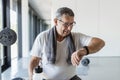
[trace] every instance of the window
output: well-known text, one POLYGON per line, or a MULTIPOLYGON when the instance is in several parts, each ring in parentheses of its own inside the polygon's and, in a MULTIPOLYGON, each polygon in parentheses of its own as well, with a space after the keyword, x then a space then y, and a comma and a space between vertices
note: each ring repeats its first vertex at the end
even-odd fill
MULTIPOLYGON (((10 9, 10 28, 14 30, 17 34, 18 35, 17 31, 18 33, 18 29, 17 16, 17 6, 12 6, 14 7, 10 9)), ((18 57, 18 38, 17 41, 12 45, 11 46, 11 59, 14 59, 18 57)), ((14 5, 16 3, 17 5, 17 2, 14 2, 14 5)), ((11 5, 13 5, 12 3, 11 5)))
MULTIPOLYGON (((2 30, 3 26, 2 15, 3 17, 2 11, 3 13, 2 6, 2 0, 0 0, 0 32, 2 30)), ((1 43, 0 46, 0 53, 1 65, 5 64, 2 62, 4 62, 3 59, 4 61, 3 56, 3 47, 1 43)))

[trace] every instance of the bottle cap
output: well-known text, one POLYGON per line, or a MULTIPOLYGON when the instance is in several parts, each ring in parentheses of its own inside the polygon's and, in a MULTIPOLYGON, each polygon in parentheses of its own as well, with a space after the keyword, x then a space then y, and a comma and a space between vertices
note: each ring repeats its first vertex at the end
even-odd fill
POLYGON ((43 71, 43 69, 39 66, 35 68, 35 73, 42 73, 43 71))

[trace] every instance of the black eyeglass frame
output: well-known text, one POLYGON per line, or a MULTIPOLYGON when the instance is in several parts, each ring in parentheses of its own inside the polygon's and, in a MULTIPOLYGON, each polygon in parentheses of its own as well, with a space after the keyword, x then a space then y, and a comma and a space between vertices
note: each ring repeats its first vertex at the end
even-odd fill
POLYGON ((57 19, 64 24, 61 24, 66 27, 70 27, 68 26, 72 27, 75 26, 76 22, 75 21, 72 23, 67 23, 61 20, 61 19, 57 19))

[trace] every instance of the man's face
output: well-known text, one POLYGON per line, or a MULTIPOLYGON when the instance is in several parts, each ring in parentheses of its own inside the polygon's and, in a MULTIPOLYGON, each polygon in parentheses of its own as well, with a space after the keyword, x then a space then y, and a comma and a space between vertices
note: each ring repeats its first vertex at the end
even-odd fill
POLYGON ((75 23, 74 21, 74 17, 73 16, 63 15, 60 19, 56 19, 56 28, 59 36, 65 37, 66 36, 70 33, 75 23))

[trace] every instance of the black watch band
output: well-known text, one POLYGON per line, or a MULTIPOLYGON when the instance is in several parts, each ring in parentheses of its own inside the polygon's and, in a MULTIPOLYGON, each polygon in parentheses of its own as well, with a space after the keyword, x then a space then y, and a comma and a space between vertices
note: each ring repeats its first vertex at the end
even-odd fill
POLYGON ((85 54, 88 55, 89 54, 89 50, 87 46, 82 47, 85 48, 87 53, 85 54))

